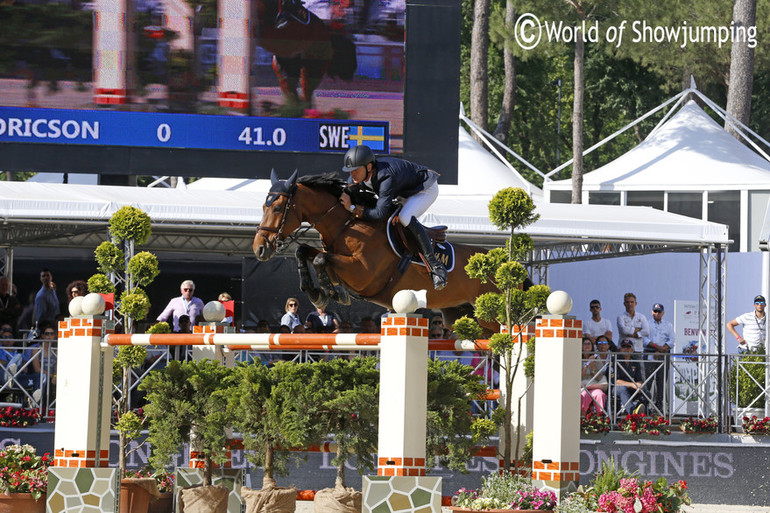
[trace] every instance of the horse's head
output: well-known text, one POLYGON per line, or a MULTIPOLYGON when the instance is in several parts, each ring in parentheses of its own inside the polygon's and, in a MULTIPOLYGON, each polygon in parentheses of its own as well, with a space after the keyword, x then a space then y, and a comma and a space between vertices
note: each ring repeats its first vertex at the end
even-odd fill
POLYGON ((271 187, 263 206, 263 216, 254 239, 253 246, 254 253, 260 261, 265 261, 272 257, 274 253, 282 248, 284 239, 294 231, 301 223, 296 213, 292 207, 292 199, 296 190, 297 169, 288 180, 279 180, 273 169, 271 173, 271 187))

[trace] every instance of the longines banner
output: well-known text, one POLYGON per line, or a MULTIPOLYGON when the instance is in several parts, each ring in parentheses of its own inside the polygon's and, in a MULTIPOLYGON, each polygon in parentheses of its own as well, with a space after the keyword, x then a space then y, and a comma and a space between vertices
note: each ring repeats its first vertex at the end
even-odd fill
MULTIPOLYGON (((752 437, 721 435, 696 435, 696 442, 691 442, 693 435, 686 439, 677 433, 657 439, 638 439, 616 434, 599 439, 581 439, 581 457, 580 462, 581 484, 587 485, 591 476, 600 470, 603 462, 611 458, 629 471, 650 479, 664 477, 669 481, 686 480, 694 503, 770 506, 770 437, 752 437)), ((309 454, 298 468, 291 467, 289 476, 277 479, 280 486, 293 485, 299 488, 316 490, 334 485, 336 472, 331 464, 332 454, 309 454)), ((452 495, 460 488, 479 487, 481 477, 497 470, 497 459, 478 457, 469 462, 466 474, 441 468, 429 474, 443 477, 443 495, 452 495)), ((0 448, 12 444, 27 443, 36 447, 39 453, 53 452, 53 432, 43 426, 21 429, 0 428, 0 448)), ((263 473, 249 464, 240 450, 233 453, 233 467, 250 469, 246 485, 260 488, 263 473)), ((128 457, 128 468, 140 468, 147 465, 150 448, 146 443, 128 457)), ((346 475, 347 486, 361 489, 361 479, 353 466, 349 466, 346 475)), ((111 442, 112 465, 117 465, 117 436, 111 442)), ((175 463, 179 466, 187 466, 187 458, 180 456, 175 463)))

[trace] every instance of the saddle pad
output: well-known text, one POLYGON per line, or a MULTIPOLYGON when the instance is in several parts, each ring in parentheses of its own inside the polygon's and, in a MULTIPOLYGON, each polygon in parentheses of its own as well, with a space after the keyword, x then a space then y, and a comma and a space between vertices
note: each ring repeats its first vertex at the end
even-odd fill
MULTIPOLYGON (((418 255, 407 255, 406 250, 392 222, 394 214, 388 221, 387 226, 387 237, 391 248, 395 254, 403 259, 409 256, 412 264, 424 266, 424 264, 418 255)), ((455 251, 453 245, 447 241, 439 243, 432 241, 434 253, 439 262, 443 263, 447 271, 450 272, 453 270, 455 263, 455 251)))

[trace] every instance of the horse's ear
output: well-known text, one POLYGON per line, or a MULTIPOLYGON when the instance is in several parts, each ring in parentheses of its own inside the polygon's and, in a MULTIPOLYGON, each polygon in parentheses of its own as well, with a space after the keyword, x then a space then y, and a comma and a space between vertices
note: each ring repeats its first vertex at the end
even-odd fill
POLYGON ((287 181, 287 184, 290 185, 294 185, 296 182, 298 175, 298 169, 295 169, 295 170, 291 176, 287 181))
POLYGON ((271 168, 271 173, 270 177, 271 181, 271 185, 275 185, 279 180, 275 172, 274 167, 272 170, 271 168))

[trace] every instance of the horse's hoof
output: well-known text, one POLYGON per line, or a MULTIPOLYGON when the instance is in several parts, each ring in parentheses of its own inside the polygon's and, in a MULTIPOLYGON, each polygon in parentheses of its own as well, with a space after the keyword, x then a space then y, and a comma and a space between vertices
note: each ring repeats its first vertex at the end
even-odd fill
POLYGON ((351 298, 349 293, 347 289, 343 286, 339 286, 335 288, 334 295, 334 300, 343 305, 347 306, 351 304, 351 298))

